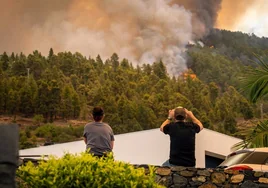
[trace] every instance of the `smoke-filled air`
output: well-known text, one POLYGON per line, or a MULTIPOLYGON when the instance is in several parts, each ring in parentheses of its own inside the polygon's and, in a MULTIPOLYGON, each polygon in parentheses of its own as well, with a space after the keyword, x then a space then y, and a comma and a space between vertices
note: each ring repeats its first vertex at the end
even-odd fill
MULTIPOLYGON (((1 0, 0 17, 1 30, 0 31, 0 51, 13 52, 18 53, 22 52, 26 54, 30 53, 35 49, 46 55, 51 47, 57 52, 64 51, 79 52, 86 56, 90 56, 94 58, 99 54, 104 58, 109 58, 114 52, 118 54, 120 58, 128 58, 134 65, 148 63, 152 63, 161 59, 166 65, 169 73, 173 75, 178 74, 186 69, 186 61, 184 51, 186 44, 190 41, 199 39, 208 33, 211 28, 217 23, 217 16, 220 10, 226 10, 221 6, 230 7, 229 0, 224 0, 225 4, 218 0, 106 0, 47 0, 43 1, 29 0, 25 1, 9 0, 1 0)), ((246 7, 241 5, 240 13, 246 7)), ((227 23, 222 21, 221 26, 227 23)), ((236 0, 231 3, 235 4, 236 0)))

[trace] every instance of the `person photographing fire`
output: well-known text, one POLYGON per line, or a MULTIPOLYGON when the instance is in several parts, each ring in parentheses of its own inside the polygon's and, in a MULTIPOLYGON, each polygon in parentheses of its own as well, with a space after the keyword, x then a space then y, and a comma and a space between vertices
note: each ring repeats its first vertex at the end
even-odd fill
POLYGON ((169 160, 165 161, 162 166, 178 166, 191 167, 195 167, 196 163, 195 154, 195 135, 200 132, 203 128, 202 123, 195 117, 193 113, 185 108, 181 107, 174 108, 176 109, 169 110, 168 117, 162 124, 159 129, 165 134, 168 134, 170 137, 170 151, 169 160), (186 119, 190 119, 192 121, 187 122, 186 119))

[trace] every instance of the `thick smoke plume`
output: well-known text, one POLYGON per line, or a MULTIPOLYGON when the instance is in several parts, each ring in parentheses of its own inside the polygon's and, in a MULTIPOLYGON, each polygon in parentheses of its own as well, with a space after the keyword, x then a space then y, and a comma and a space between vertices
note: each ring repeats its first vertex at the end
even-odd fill
POLYGON ((192 20, 193 34, 195 38, 200 38, 209 33, 210 31, 214 26, 217 20, 217 16, 218 12, 221 8, 221 1, 223 0, 172 0, 171 3, 176 4, 182 5, 187 9, 191 11, 192 15, 192 20))
POLYGON ((1 0, 0 17, 1 30, 0 31, 0 52, 6 51, 18 53, 22 52, 27 54, 37 49, 46 55, 51 47, 57 52, 64 51, 80 52, 84 55, 95 57, 99 54, 104 58, 109 58, 115 51, 122 58, 126 58, 130 60, 135 64, 151 63, 161 59, 167 66, 168 72, 172 75, 177 75, 186 69, 186 61, 184 55, 184 48, 188 41, 200 38, 208 33, 210 29, 214 26, 220 6, 221 0, 78 0, 46 0, 42 1, 30 0, 25 1, 11 0, 1 0))

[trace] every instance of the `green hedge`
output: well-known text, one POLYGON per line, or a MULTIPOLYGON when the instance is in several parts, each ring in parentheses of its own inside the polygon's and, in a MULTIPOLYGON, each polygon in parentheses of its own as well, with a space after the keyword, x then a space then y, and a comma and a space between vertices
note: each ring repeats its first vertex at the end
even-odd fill
POLYGON ((17 177, 18 187, 45 188, 85 188, 103 187, 109 188, 113 187, 120 188, 135 187, 139 188, 158 187, 163 187, 155 183, 155 175, 153 167, 149 167, 149 172, 145 172, 145 168, 136 168, 130 164, 118 161, 114 161, 112 155, 109 156, 105 159, 100 159, 86 153, 83 153, 75 155, 66 153, 62 158, 56 158, 52 156, 46 161, 41 161, 37 166, 30 162, 18 168, 17 173, 17 177))

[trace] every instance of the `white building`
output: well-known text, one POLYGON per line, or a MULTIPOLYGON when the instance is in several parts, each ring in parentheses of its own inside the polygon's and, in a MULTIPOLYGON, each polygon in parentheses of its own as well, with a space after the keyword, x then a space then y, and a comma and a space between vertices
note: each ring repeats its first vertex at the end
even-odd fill
MULTIPOLYGON (((148 130, 130 133, 115 135, 115 141, 114 152, 115 160, 118 160, 128 162, 132 164, 141 164, 160 165, 168 159, 169 155, 169 145, 170 143, 169 136, 164 134, 158 128, 156 129, 148 130)), ((214 164, 224 159, 231 151, 231 146, 241 141, 240 139, 226 135, 208 129, 204 129, 196 136, 196 167, 210 167, 214 164)), ((74 153, 79 153, 85 150, 85 144, 83 140, 79 141, 65 143, 46 146, 42 146, 28 149, 20 150, 20 155, 54 155, 59 157, 63 156, 65 152, 74 153)))

